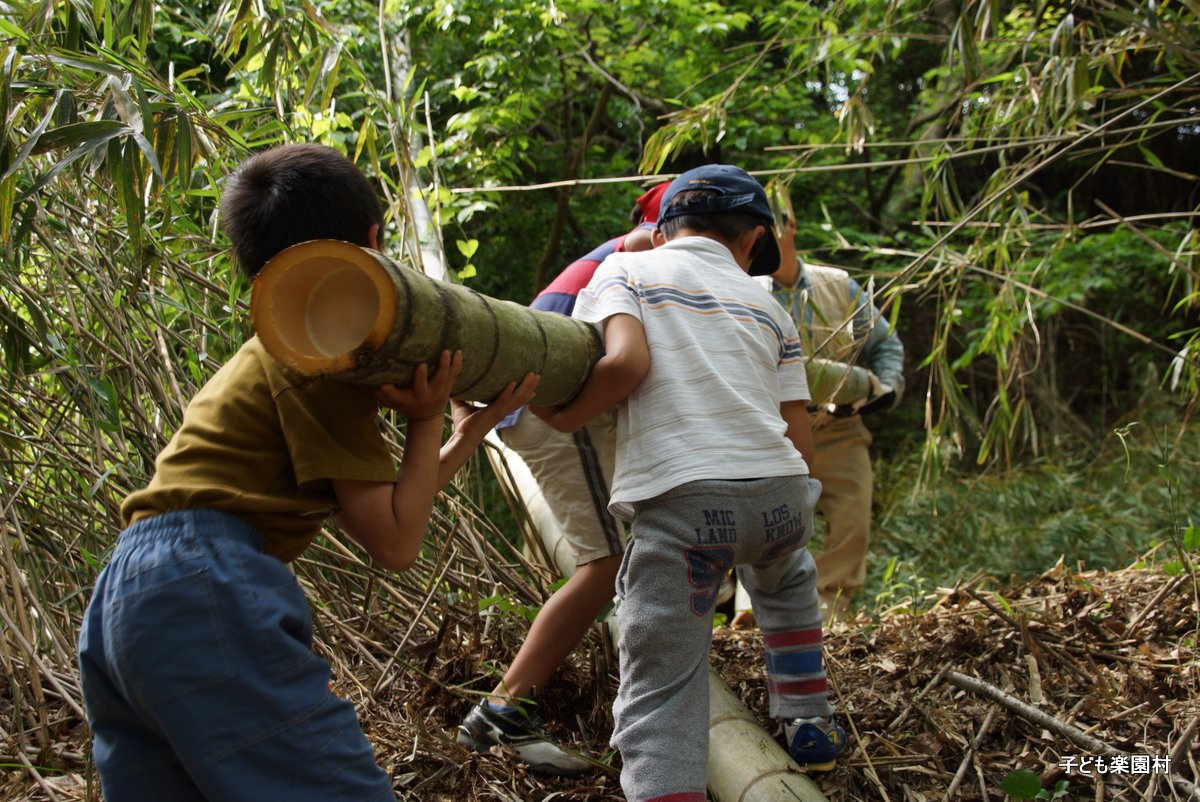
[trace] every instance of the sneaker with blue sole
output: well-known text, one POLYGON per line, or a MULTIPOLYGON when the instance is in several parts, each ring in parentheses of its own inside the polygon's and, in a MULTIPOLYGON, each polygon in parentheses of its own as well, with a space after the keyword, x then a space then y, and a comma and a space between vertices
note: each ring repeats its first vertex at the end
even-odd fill
POLYGON ((497 710, 489 706, 485 699, 472 708, 458 729, 457 743, 482 754, 498 744, 511 747, 522 761, 528 764, 530 771, 540 774, 569 777, 583 774, 593 767, 590 761, 566 751, 552 741, 539 717, 519 707, 497 710))
POLYGON ((784 724, 784 733, 790 755, 800 767, 809 771, 823 772, 832 770, 836 764, 836 758, 846 747, 845 732, 833 717, 827 718, 798 718, 784 724))

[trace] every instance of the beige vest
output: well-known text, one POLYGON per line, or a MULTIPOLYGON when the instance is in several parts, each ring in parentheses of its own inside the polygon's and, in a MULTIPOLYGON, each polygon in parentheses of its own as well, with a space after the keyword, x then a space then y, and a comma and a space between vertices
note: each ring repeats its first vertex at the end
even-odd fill
POLYGON ((861 303, 861 298, 851 298, 849 286, 849 274, 843 269, 805 263, 801 268, 809 286, 799 291, 799 305, 792 310, 803 315, 796 318, 798 322, 807 320, 808 325, 799 325, 802 349, 806 355, 851 364, 855 362, 863 344, 855 338, 853 327, 853 312, 857 303, 861 303))
MULTIPOLYGON (((854 365, 865 343, 865 337, 855 338, 853 313, 862 296, 851 297, 849 274, 840 268, 803 263, 802 268, 806 286, 802 289, 785 289, 777 295, 796 321, 802 350, 808 359, 806 365, 813 405, 854 403, 870 394, 870 373, 865 368, 854 365)), ((813 421, 816 426, 822 425, 823 415, 813 421)))

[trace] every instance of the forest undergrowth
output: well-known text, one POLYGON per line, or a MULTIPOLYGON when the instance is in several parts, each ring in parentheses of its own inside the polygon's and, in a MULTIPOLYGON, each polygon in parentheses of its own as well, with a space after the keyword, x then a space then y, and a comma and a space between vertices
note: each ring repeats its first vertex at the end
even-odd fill
MULTIPOLYGON (((1063 791, 1056 799, 1096 799, 1094 782, 1064 775, 1059 760, 1087 750, 947 680, 952 671, 1026 698, 1037 683, 1046 714, 1129 753, 1173 755, 1188 778, 1200 698, 1194 657, 1198 624, 1194 557, 1200 478, 1200 429, 1157 401, 1082 455, 980 476, 944 474, 937 484, 915 491, 919 465, 915 456, 878 466, 878 531, 867 590, 856 601, 856 616, 830 628, 825 646, 841 708, 858 729, 859 750, 819 784, 829 799, 1004 799, 998 786, 1013 772, 1037 774, 1040 788, 1063 791), (973 767, 946 795, 962 760, 973 767)), ((331 539, 297 569, 314 603, 319 651, 332 661, 337 690, 353 700, 402 800, 619 800, 618 759, 606 745, 618 672, 612 648, 597 627, 545 691, 540 704, 556 735, 600 763, 595 774, 579 781, 545 781, 513 766, 509 755, 471 756, 454 743, 454 725, 507 662, 552 582, 539 565, 520 554, 503 525, 488 529, 472 495, 487 496, 489 476, 447 498, 435 529, 449 533, 427 569, 442 580, 435 589, 416 577, 382 575, 331 539), (482 555, 491 575, 466 576, 453 553, 460 548, 482 555)), ((5 654, 7 682, 0 703, 4 727, 0 798, 10 800, 99 799, 73 666, 47 658, 32 664, 10 648, 5 654)), ((767 722, 756 631, 716 630, 714 663, 751 709, 767 722)), ((1110 799, 1166 799, 1180 787, 1148 776, 1110 787, 1110 799)))

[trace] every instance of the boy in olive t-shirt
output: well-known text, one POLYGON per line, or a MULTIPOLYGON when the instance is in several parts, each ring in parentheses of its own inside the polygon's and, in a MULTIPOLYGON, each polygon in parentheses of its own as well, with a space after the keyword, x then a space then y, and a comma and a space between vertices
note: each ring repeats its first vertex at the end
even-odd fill
MULTIPOLYGON (((170 444, 160 453, 152 482, 126 499, 121 511, 127 525, 98 580, 84 619, 79 644, 81 681, 104 798, 111 800, 395 800, 390 780, 377 764, 351 704, 329 691, 330 665, 313 652, 309 606, 286 563, 300 555, 330 516, 384 568, 399 571, 411 566, 419 551, 435 497, 496 422, 531 399, 538 378, 532 374, 482 409, 456 407, 454 434, 441 445, 445 406, 461 365, 461 354, 442 353, 436 369, 417 368, 412 388, 377 388, 293 375, 270 357, 253 337, 197 392, 170 444), (378 406, 395 408, 408 419, 405 449, 398 473, 378 427, 378 406)), ((383 213, 367 177, 337 151, 319 145, 286 145, 252 156, 231 179, 221 200, 222 221, 243 272, 252 277, 281 249, 309 239, 333 238, 376 249, 383 213)))

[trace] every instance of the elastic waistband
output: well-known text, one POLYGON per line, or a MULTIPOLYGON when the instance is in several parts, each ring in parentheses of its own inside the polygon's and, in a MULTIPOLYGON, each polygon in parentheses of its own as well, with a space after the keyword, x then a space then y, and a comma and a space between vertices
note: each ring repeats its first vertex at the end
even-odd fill
POLYGON ((785 485, 790 482, 802 482, 813 481, 808 474, 789 474, 780 476, 728 479, 710 479, 696 480, 679 485, 665 492, 652 500, 662 501, 693 496, 717 497, 724 496, 740 496, 761 492, 766 488, 778 485, 785 485))
POLYGON ((120 540, 131 545, 169 538, 186 539, 200 539, 212 543, 227 541, 243 543, 257 550, 261 549, 262 537, 255 527, 233 514, 213 509, 192 509, 161 513, 135 522, 121 533, 120 540))

